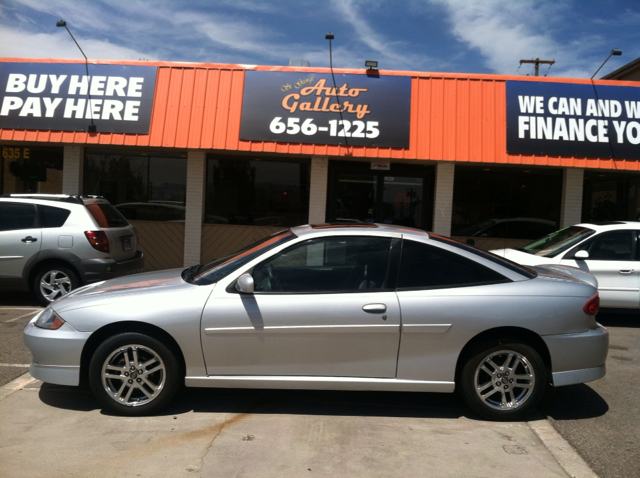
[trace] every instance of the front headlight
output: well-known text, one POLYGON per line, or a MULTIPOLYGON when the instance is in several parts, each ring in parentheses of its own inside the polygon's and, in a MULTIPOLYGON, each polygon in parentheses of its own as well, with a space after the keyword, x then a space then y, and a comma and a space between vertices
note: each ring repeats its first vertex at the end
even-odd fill
POLYGON ((65 321, 56 314, 51 307, 47 307, 41 312, 36 316, 35 320, 34 325, 40 328, 52 330, 56 330, 60 328, 65 322, 65 321))

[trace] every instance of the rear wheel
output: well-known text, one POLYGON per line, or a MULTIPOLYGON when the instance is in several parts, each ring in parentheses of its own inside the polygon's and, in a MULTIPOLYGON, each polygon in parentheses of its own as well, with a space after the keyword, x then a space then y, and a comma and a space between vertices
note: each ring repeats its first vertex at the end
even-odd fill
POLYGON ((512 420, 521 418, 531 413, 536 407, 543 395, 547 380, 545 366, 539 354, 531 347, 518 343, 507 343, 507 344, 484 348, 468 360, 463 369, 461 377, 461 393, 467 404, 477 413, 483 417, 492 420, 512 420))
POLYGON ((46 306, 52 302, 67 294, 79 286, 80 282, 76 274, 66 267, 48 266, 39 271, 35 278, 33 290, 37 300, 43 305, 46 306))
POLYGON ((124 333, 110 337, 98 347, 91 360, 89 370, 89 379, 92 391, 100 403, 105 407, 121 415, 136 416, 151 414, 161 409, 169 403, 179 388, 180 380, 180 366, 172 352, 159 341, 149 336, 137 333, 124 333))

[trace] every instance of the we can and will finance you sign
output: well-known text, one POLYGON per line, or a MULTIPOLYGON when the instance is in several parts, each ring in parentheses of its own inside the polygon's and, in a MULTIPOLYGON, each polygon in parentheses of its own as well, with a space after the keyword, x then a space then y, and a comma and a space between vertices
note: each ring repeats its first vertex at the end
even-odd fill
POLYGON ((507 153, 512 154, 545 155, 631 159, 640 159, 640 88, 623 86, 606 86, 591 84, 548 83, 507 81, 507 153))
POLYGON ((89 64, 87 77, 85 63, 16 63, 0 63, 0 128, 69 131, 86 131, 91 122, 96 125, 98 132, 148 134, 154 95, 157 70, 155 66, 89 64))

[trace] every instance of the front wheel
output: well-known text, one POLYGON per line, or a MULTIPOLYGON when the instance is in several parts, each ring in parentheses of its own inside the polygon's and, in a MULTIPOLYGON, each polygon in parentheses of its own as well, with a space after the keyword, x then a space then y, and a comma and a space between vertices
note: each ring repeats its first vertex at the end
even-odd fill
POLYGON ((163 344, 154 338, 138 333, 123 333, 108 338, 98 347, 91 360, 89 370, 89 379, 91 388, 98 401, 105 407, 121 415, 138 416, 154 413, 169 403, 179 388, 180 380, 180 366, 172 352, 163 344))
POLYGON ((545 366, 539 354, 532 348, 527 345, 516 343, 505 344, 483 349, 470 358, 464 366, 461 376, 461 395, 470 408, 483 417, 492 420, 516 420, 530 414, 536 407, 543 395, 547 379, 545 366))

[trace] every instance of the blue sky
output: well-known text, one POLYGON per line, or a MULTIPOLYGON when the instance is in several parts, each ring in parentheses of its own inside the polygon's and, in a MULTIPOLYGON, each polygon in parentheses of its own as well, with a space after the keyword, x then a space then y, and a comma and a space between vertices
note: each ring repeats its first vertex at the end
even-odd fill
POLYGON ((612 57, 598 75, 600 77, 640 56, 640 0, 231 0, 189 1, 167 0, 0 0, 0 57, 83 59, 65 28, 56 28, 56 20, 64 19, 89 59, 152 60, 271 65, 288 65, 290 59, 307 59, 312 66, 329 67, 327 32, 333 32, 333 67, 364 68, 364 60, 378 60, 380 69, 445 72, 533 75, 533 65, 519 65, 519 60, 537 58, 557 61, 552 67, 541 66, 541 74, 553 77, 591 77, 613 48, 621 48, 624 55, 612 57))

